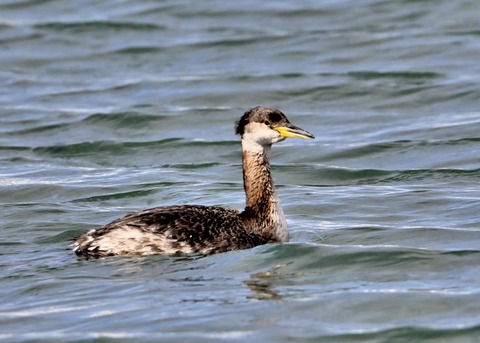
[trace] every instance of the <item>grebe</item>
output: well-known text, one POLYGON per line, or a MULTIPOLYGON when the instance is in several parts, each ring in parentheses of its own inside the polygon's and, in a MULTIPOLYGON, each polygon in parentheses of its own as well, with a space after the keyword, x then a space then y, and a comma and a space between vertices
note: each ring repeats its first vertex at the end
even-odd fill
POLYGON ((246 208, 241 212, 236 210, 210 206, 188 205, 156 207, 131 214, 98 228, 93 229, 80 236, 74 244, 74 251, 77 255, 97 257, 120 255, 186 254, 191 253, 210 254, 249 248, 267 243, 288 241, 288 231, 286 219, 277 197, 271 175, 269 159, 272 144, 282 141, 286 138, 314 139, 312 134, 291 124, 283 113, 277 109, 262 107, 249 109, 236 124, 235 133, 241 135, 244 189, 246 194, 246 208))

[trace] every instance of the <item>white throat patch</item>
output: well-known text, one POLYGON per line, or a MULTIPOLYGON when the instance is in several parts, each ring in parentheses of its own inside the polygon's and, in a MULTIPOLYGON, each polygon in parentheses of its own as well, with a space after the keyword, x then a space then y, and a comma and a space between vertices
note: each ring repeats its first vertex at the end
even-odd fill
POLYGON ((245 128, 245 132, 242 136, 242 144, 245 150, 252 152, 260 152, 264 151, 265 147, 270 146, 274 143, 284 140, 285 138, 280 136, 279 132, 272 129, 262 123, 253 122, 248 124, 245 128))

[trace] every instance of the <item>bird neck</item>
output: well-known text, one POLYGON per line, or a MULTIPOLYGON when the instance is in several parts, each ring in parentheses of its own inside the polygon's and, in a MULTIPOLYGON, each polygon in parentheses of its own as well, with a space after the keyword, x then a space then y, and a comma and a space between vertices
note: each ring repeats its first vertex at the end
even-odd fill
POLYGON ((271 175, 269 159, 271 149, 271 145, 259 145, 255 146, 250 142, 246 142, 242 140, 242 153, 243 173, 244 187, 246 195, 246 207, 243 216, 259 234, 271 241, 288 241, 288 230, 286 220, 275 191, 274 184, 271 175))

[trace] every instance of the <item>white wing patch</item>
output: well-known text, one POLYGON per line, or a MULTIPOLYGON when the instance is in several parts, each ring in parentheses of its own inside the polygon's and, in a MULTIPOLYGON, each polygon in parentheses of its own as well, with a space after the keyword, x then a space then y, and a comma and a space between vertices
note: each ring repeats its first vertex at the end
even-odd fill
POLYGON ((186 253, 193 253, 192 247, 185 242, 180 242, 169 238, 169 233, 156 234, 149 232, 143 231, 137 228, 129 226, 115 229, 95 238, 95 233, 96 229, 91 230, 84 235, 84 240, 75 244, 74 251, 87 250, 93 255, 98 254, 104 256, 111 255, 136 256, 140 255, 169 254, 174 254, 179 252, 186 253))

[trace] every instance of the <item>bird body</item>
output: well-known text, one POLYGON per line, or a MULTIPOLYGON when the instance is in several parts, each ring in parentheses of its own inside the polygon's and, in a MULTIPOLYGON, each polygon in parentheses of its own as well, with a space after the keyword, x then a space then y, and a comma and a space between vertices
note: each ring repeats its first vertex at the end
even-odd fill
POLYGON ((166 206, 153 208, 130 214, 103 226, 89 231, 82 235, 76 240, 74 250, 77 255, 98 257, 120 255, 187 254, 192 253, 210 254, 249 248, 267 243, 288 241, 288 231, 286 219, 277 197, 271 175, 269 159, 272 144, 283 140, 288 137, 295 138, 315 138, 310 133, 291 124, 281 111, 264 107, 255 107, 245 113, 236 125, 236 133, 242 135, 242 161, 244 186, 246 197, 246 206, 243 212, 212 206, 190 205, 166 206))
POLYGON ((166 206, 149 209, 131 214, 99 228, 89 231, 77 240, 78 246, 76 252, 82 255, 100 256, 115 255, 142 255, 188 253, 194 253, 209 254, 252 247, 269 242, 269 238, 253 234, 249 231, 243 221, 239 211, 218 207, 195 205, 185 205, 183 206, 166 206), (78 250, 82 247, 87 250, 78 250))

